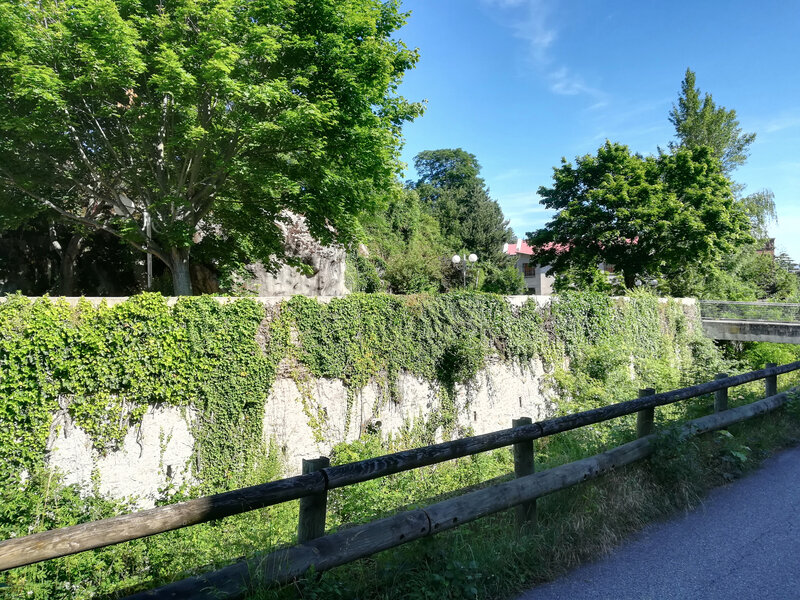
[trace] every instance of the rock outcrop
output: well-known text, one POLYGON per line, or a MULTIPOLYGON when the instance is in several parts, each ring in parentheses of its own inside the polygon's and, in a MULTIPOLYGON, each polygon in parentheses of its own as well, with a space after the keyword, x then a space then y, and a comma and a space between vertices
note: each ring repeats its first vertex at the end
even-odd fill
POLYGON ((310 296, 341 296, 348 293, 345 283, 345 250, 338 246, 322 246, 310 233, 302 216, 292 215, 292 221, 287 224, 279 224, 284 236, 287 255, 300 261, 309 267, 311 272, 307 275, 292 267, 284 265, 274 274, 267 271, 262 264, 256 263, 245 267, 250 276, 240 281, 239 286, 242 291, 254 293, 259 296, 288 296, 300 294, 310 296))

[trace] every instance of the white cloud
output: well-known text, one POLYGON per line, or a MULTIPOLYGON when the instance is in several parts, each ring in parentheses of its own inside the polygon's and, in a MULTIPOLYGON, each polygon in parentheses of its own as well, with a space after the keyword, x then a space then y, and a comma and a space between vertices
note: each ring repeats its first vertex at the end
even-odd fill
POLYGON ((768 133, 772 133, 800 126, 800 116, 784 116, 770 120, 764 127, 764 131, 768 133))
POLYGON ((758 118, 750 119, 743 125, 743 129, 747 131, 755 131, 757 134, 756 143, 761 141, 758 136, 761 134, 775 133, 794 128, 800 127, 800 114, 796 111, 788 111, 780 114, 765 116, 758 118))
MULTIPOLYGON (((549 74, 548 78, 551 91, 560 95, 575 95, 586 94, 598 98, 605 96, 602 92, 587 85, 581 77, 573 73, 565 67, 562 67, 557 70, 549 74)), ((602 105, 606 102, 602 100, 591 106, 596 108, 598 104, 602 105)))
POLYGON ((594 108, 605 106, 607 97, 603 92, 587 84, 582 77, 567 66, 559 63, 553 56, 552 48, 558 37, 558 29, 552 22, 551 0, 483 0, 484 5, 494 9, 506 18, 506 26, 511 29, 516 37, 525 41, 529 52, 527 59, 532 62, 535 69, 542 74, 551 92, 560 95, 576 96, 587 95, 595 99, 594 108))

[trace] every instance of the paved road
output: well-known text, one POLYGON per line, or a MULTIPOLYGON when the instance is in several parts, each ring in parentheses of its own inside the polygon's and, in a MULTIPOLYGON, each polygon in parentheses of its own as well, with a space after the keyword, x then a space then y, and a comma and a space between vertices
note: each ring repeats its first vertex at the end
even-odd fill
POLYGON ((701 506, 691 513, 649 526, 606 558, 578 568, 557 581, 537 587, 520 596, 518 600, 660 600, 672 599, 745 600, 779 600, 800 599, 800 447, 781 453, 765 462, 760 470, 727 486, 712 491, 701 506))

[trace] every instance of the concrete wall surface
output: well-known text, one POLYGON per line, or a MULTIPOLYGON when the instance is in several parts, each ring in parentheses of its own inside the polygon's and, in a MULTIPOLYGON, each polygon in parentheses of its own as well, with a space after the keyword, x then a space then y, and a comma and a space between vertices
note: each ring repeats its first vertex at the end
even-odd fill
MULTIPOLYGON (((315 378, 306 373, 299 382, 297 365, 281 365, 263 409, 263 439, 281 452, 286 476, 300 473, 302 459, 328 455, 336 444, 356 440, 365 432, 379 431, 383 436, 396 435, 416 424, 423 424, 441 408, 442 396, 438 382, 421 379, 409 373, 400 372, 391 395, 385 382, 373 381, 360 390, 351 391, 348 409, 348 390, 342 380, 315 378)), ((187 407, 155 406, 149 408, 141 421, 129 429, 120 447, 104 456, 93 448, 89 435, 70 420, 66 397, 54 417, 48 444, 48 463, 62 474, 65 482, 78 484, 88 492, 94 490, 115 498, 136 497, 141 508, 151 507, 165 488, 192 482, 194 438, 191 431, 196 412, 187 407)), ((524 363, 502 361, 498 356, 490 356, 482 370, 467 385, 457 385, 455 391, 455 412, 458 431, 480 434, 510 427, 512 419, 525 416, 538 420, 554 415, 556 407, 547 374, 538 358, 524 363)), ((532 300, 541 306, 547 305, 552 297, 516 296, 506 298, 513 307, 532 300)), ((684 300, 684 309, 690 316, 695 309, 693 300, 684 300)), ((278 303, 278 298, 257 298, 266 304, 278 303)), ((434 436, 442 440, 443 430, 437 429, 434 436)))

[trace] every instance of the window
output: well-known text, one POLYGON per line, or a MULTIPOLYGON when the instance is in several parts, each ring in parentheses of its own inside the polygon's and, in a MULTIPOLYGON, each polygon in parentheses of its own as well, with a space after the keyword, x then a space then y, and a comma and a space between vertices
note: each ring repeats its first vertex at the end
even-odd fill
POLYGON ((527 263, 523 264, 523 273, 525 277, 531 277, 535 276, 535 272, 536 268, 535 264, 530 263, 527 263))

